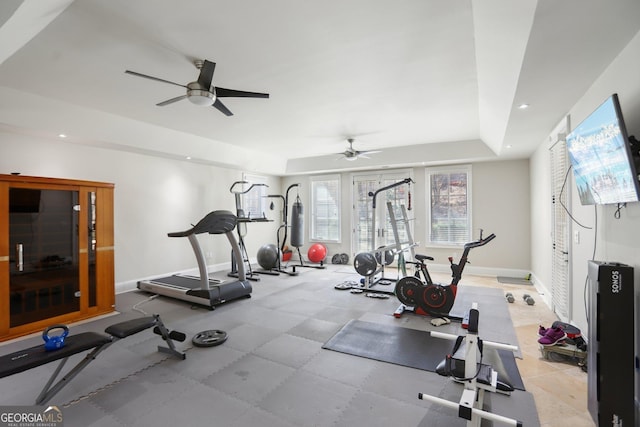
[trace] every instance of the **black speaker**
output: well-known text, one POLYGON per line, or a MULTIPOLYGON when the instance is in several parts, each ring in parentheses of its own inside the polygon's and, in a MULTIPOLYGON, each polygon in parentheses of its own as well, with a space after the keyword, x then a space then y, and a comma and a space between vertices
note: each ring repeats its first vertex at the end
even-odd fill
POLYGON ((595 423, 600 426, 629 427, 636 427, 639 421, 636 417, 635 404, 636 373, 635 336, 635 297, 633 268, 625 264, 588 261, 589 292, 588 365, 588 409, 595 423))

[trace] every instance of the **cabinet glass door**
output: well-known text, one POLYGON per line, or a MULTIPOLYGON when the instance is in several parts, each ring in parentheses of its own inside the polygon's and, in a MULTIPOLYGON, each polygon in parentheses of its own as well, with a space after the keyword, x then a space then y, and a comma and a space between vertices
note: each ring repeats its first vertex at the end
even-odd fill
POLYGON ((9 240, 11 253, 10 260, 10 328, 81 310, 80 309, 79 286, 79 245, 78 239, 79 191, 20 188, 13 187, 9 189, 9 240))

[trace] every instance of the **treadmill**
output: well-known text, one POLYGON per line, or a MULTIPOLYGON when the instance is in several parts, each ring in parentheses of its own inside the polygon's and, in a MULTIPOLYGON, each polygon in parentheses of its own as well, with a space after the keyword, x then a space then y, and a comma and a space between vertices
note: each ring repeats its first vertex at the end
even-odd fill
POLYGON ((185 231, 168 233, 168 237, 187 237, 195 254, 199 270, 199 277, 178 274, 154 279, 138 281, 137 288, 141 290, 202 305, 212 310, 218 305, 230 300, 251 296, 252 288, 250 282, 246 279, 244 263, 239 263, 237 268, 238 280, 227 282, 222 282, 217 279, 210 278, 204 254, 197 238, 197 234, 225 234, 231 246, 236 259, 242 259, 240 247, 233 233, 237 223, 237 217, 229 211, 223 210, 218 210, 209 213, 190 229, 185 231))

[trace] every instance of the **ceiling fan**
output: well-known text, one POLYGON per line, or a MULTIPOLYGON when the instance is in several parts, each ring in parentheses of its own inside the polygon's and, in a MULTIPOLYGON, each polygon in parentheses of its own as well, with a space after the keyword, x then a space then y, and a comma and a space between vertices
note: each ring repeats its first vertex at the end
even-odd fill
POLYGON ((215 69, 216 63, 206 60, 195 60, 194 64, 200 72, 197 80, 186 85, 139 73, 134 71, 126 70, 125 73, 186 88, 186 94, 158 103, 157 106, 165 106, 181 100, 186 99, 197 105, 204 106, 213 106, 227 116, 232 116, 233 114, 220 100, 220 98, 227 97, 270 98, 268 93, 249 92, 212 86, 212 80, 215 69))
POLYGON ((349 143, 349 147, 343 152, 338 154, 342 154, 346 160, 350 161, 354 161, 358 158, 370 158, 366 155, 371 154, 379 153, 382 151, 378 150, 361 151, 353 149, 353 144, 356 140, 353 138, 348 138, 347 141, 349 143))

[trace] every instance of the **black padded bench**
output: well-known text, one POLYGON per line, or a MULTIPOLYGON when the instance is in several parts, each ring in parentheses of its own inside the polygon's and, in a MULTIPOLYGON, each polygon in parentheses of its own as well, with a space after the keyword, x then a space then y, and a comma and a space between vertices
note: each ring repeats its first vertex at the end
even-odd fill
POLYGON ((44 345, 40 345, 5 355, 0 357, 0 378, 7 377, 54 361, 61 360, 59 364, 39 395, 34 404, 43 405, 47 402, 103 351, 116 341, 154 327, 154 333, 160 334, 167 343, 168 347, 158 346, 158 351, 164 352, 180 359, 185 359, 185 354, 177 350, 173 340, 183 341, 185 337, 182 333, 167 330, 158 315, 133 319, 108 326, 104 331, 109 335, 93 332, 86 332, 67 336, 64 341, 65 345, 61 348, 53 351, 46 351, 44 345), (69 357, 86 351, 90 352, 54 384, 69 357))

